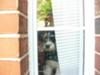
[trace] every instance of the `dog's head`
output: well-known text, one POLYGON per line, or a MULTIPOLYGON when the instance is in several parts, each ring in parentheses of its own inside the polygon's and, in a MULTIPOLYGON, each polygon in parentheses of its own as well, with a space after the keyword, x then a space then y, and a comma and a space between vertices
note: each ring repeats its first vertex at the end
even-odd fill
POLYGON ((39 37, 42 42, 43 42, 44 50, 47 51, 52 51, 56 50, 55 40, 55 36, 54 31, 42 31, 38 34, 41 35, 39 37))
POLYGON ((44 50, 48 51, 52 51, 56 50, 55 40, 55 36, 53 31, 49 31, 45 33, 47 34, 44 35, 45 44, 44 42, 44 50))

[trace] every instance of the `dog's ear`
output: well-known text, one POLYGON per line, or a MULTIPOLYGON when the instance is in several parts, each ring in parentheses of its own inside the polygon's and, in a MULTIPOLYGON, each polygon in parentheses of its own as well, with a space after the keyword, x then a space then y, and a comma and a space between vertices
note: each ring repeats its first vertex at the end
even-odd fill
POLYGON ((55 37, 52 37, 50 38, 52 42, 56 43, 55 37))
POLYGON ((46 42, 46 41, 48 38, 48 32, 46 31, 38 31, 38 40, 42 42, 46 42))
POLYGON ((50 32, 50 37, 51 41, 55 43, 56 42, 55 37, 55 32, 53 31, 50 32))
POLYGON ((38 31, 38 35, 37 38, 38 36, 38 41, 41 41, 42 43, 43 39, 43 32, 42 31, 38 31))

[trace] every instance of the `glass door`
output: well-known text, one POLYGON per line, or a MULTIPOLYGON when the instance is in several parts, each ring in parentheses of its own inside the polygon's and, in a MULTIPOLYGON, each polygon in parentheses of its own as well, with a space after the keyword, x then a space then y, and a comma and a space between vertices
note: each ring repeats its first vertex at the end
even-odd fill
POLYGON ((38 38, 37 36, 38 48, 38 72, 39 74, 37 75, 83 75, 83 48, 84 44, 83 39, 84 31, 85 31, 83 23, 83 9, 82 7, 83 5, 81 0, 61 0, 37 0, 37 30, 38 38))
MULTIPOLYGON (((29 29, 29 34, 30 52, 29 50, 30 56, 30 75, 89 75, 94 75, 90 73, 90 69, 88 73, 86 69, 86 68, 90 67, 86 65, 90 64, 88 63, 93 64, 88 60, 87 59, 92 56, 93 57, 93 50, 91 51, 92 53, 89 52, 90 50, 87 49, 92 49, 94 48, 93 43, 92 41, 94 41, 92 33, 90 31, 94 31, 92 26, 91 30, 89 31, 88 31, 89 25, 86 23, 94 23, 92 22, 85 22, 88 20, 83 16, 88 14, 85 12, 88 11, 89 10, 85 9, 88 4, 84 7, 84 1, 80 0, 34 0, 30 2, 29 17, 30 18, 29 23, 30 24, 29 29), (86 44, 91 41, 91 43, 90 45, 93 46, 92 48, 88 48, 89 44, 86 44), (88 58, 87 53, 90 53, 89 56, 88 58), (88 38, 90 38, 91 39, 87 41, 88 38), (91 35, 89 36, 87 38, 87 35, 91 35), (85 10, 87 11, 84 12, 84 9, 85 10)), ((92 68, 91 71, 93 71, 93 66, 90 68, 92 68)), ((92 16, 94 14, 90 14, 91 17, 92 16)), ((93 63, 93 59, 91 60, 93 63)), ((90 21, 93 21, 93 17, 92 20, 90 21)))
POLYGON ((55 28, 54 20, 53 11, 52 4, 52 0, 37 0, 37 36, 38 40, 37 38, 38 45, 37 43, 38 53, 38 75, 60 75, 60 70, 59 63, 58 52, 57 47, 56 36, 54 26, 55 28))

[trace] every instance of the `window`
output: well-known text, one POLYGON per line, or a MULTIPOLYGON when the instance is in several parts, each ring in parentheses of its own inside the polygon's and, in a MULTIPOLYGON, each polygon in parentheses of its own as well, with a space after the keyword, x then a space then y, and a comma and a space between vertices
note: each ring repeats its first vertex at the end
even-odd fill
MULTIPOLYGON (((56 44, 58 57, 60 70, 60 75, 67 75, 65 74, 72 75, 94 75, 94 68, 93 64, 94 60, 94 15, 93 11, 95 11, 91 8, 93 8, 93 2, 95 1, 87 0, 84 1, 80 0, 51 0, 52 8, 53 9, 49 11, 52 11, 53 15, 53 26, 50 26, 46 27, 48 24, 48 22, 43 22, 45 23, 40 22, 38 23, 37 17, 38 19, 37 8, 37 0, 33 0, 35 1, 29 1, 29 45, 30 67, 30 75, 39 75, 39 71, 37 70, 39 69, 38 65, 38 37, 37 35, 39 31, 44 31, 55 32, 55 34, 56 44), (90 11, 92 12, 90 13, 86 13, 90 11), (42 24, 41 25, 41 26, 38 25, 42 24), (90 26, 91 24, 91 28, 90 26), (90 1, 92 2, 89 2, 90 1), (43 24, 45 25, 42 25, 43 24)), ((46 19, 45 17, 44 21, 48 21, 47 17, 46 19)), ((42 0, 44 1, 46 0, 42 0)), ((49 15, 51 15, 50 13, 49 15)))

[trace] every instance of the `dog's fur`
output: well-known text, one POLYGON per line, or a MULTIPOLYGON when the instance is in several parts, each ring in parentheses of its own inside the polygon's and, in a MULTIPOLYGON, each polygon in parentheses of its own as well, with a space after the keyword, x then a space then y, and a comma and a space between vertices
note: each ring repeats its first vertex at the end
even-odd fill
MULTIPOLYGON (((45 54, 46 56, 46 52, 50 53, 51 52, 56 52, 56 55, 55 55, 57 58, 57 54, 55 40, 55 36, 54 31, 43 31, 39 33, 38 36, 43 42, 43 46, 45 54), (39 35, 40 33, 40 37, 39 35)), ((58 61, 52 60, 47 59, 45 55, 45 65, 43 70, 44 74, 45 75, 59 75, 59 66, 58 61)), ((58 59, 59 58, 55 59, 58 60, 58 59)), ((52 55, 52 54, 51 53, 51 55, 52 55)))

